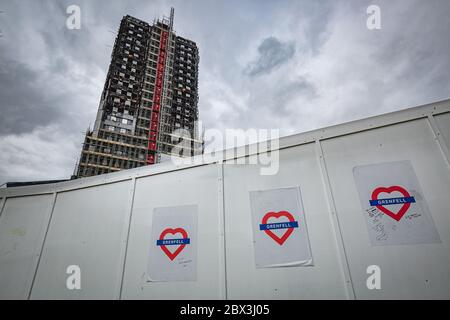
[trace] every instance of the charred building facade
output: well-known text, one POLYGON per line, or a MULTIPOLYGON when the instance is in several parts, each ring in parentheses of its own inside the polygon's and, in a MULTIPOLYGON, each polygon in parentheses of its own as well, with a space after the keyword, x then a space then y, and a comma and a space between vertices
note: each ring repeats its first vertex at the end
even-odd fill
POLYGON ((161 161, 163 156, 192 156, 203 152, 203 144, 199 136, 197 125, 198 117, 198 77, 199 55, 196 43, 176 35, 173 29, 173 20, 174 12, 172 8, 170 18, 156 19, 152 25, 130 16, 123 17, 114 45, 107 77, 102 94, 93 130, 87 131, 77 170, 77 177, 85 177, 153 164, 161 161))

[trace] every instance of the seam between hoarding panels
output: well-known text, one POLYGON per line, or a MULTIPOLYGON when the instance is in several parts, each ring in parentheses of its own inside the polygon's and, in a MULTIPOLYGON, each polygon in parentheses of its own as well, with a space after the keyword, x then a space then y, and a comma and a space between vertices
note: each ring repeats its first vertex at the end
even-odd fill
POLYGON ((131 181, 131 186, 128 206, 127 206, 129 213, 128 218, 126 224, 126 236, 124 241, 125 243, 125 249, 123 255, 121 255, 122 268, 118 299, 121 300, 122 298, 123 286, 125 274, 126 260, 127 258, 129 239, 131 227, 132 217, 134 202, 136 186, 136 178, 133 177, 131 181))
POLYGON ((36 266, 31 285, 29 291, 27 299, 30 300, 32 292, 35 282, 39 268, 41 260, 48 234, 52 219, 56 202, 57 198, 58 192, 54 192, 51 206, 49 219, 42 244, 39 254, 38 260, 36 266))
POLYGON ((318 138, 315 143, 316 145, 316 154, 319 164, 321 172, 322 180, 324 186, 328 204, 330 217, 338 251, 338 257, 340 261, 341 271, 344 277, 345 282, 346 294, 348 299, 356 299, 356 297, 351 275, 348 259, 338 217, 337 212, 327 168, 320 140, 318 138))
POLYGON ((222 251, 223 253, 221 256, 221 263, 224 265, 220 267, 223 271, 223 275, 220 280, 222 282, 223 280, 223 288, 221 289, 221 293, 226 301, 228 298, 228 285, 227 268, 226 245, 226 236, 225 213, 225 195, 224 172, 224 163, 222 162, 217 164, 218 170, 218 211, 219 218, 220 232, 221 238, 219 252, 222 251))
POLYGON ((427 117, 427 121, 433 133, 434 137, 434 138, 440 149, 443 157, 446 163, 448 168, 450 169, 450 152, 444 139, 438 127, 436 120, 432 114, 428 114, 427 117))
POLYGON ((7 199, 7 197, 4 197, 2 200, 2 202, 0 206, 0 219, 1 219, 3 212, 7 199))

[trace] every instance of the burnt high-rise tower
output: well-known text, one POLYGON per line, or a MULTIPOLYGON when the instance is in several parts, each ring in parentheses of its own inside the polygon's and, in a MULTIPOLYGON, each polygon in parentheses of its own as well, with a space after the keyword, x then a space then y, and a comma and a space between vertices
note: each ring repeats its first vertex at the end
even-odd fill
POLYGON ((89 130, 86 134, 77 171, 77 177, 92 176, 156 163, 165 155, 180 155, 180 145, 184 156, 191 156, 202 152, 203 145, 198 136, 197 122, 198 118, 198 76, 199 54, 196 43, 176 35, 173 29, 173 20, 174 12, 172 7, 170 17, 155 21, 152 25, 128 15, 122 19, 112 53, 112 57, 93 130, 89 130))

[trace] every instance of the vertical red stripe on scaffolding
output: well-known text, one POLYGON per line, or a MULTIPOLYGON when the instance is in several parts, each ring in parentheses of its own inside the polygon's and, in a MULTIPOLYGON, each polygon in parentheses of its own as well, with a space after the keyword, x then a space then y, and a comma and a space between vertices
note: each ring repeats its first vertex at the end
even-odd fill
POLYGON ((149 133, 148 142, 148 149, 147 164, 155 164, 155 154, 157 147, 156 143, 159 125, 159 115, 161 99, 163 87, 164 70, 166 57, 166 48, 168 36, 168 32, 162 31, 160 42, 160 49, 157 67, 156 84, 154 94, 152 112, 152 116, 149 133))

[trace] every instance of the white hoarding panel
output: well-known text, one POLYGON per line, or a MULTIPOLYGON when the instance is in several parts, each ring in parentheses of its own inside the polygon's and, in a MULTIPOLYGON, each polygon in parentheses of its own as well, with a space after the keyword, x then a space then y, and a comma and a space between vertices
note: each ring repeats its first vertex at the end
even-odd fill
POLYGON ((48 225, 52 204, 53 195, 36 196, 13 198, 7 199, 0 220, 0 299, 27 299, 30 291, 45 233, 48 225))
POLYGON ((197 218, 198 209, 196 205, 190 206, 166 207, 154 208, 152 219, 152 237, 149 246, 149 258, 147 271, 148 281, 195 281, 197 277, 197 218))
POLYGON ((366 220, 372 245, 388 245, 434 243, 441 242, 422 191, 410 161, 399 161, 370 165, 360 166, 353 168, 353 173, 360 198, 363 214, 366 220))
MULTIPOLYGON (((450 268, 450 219, 448 202, 450 185, 450 171, 442 155, 440 148, 426 119, 420 119, 326 140, 321 142, 348 259, 356 297, 360 299, 388 299, 401 298, 422 299, 433 298, 450 298, 450 278, 447 273, 450 268), (407 226, 391 239, 392 245, 373 246, 365 216, 362 212, 361 201, 369 196, 370 190, 379 187, 388 188, 379 190, 377 197, 383 195, 387 198, 390 191, 400 197, 406 196, 400 191, 389 188, 404 183, 408 193, 413 194, 421 204, 426 206, 442 242, 422 241, 435 243, 419 243, 412 245, 400 245, 399 242, 408 242, 412 239, 420 239, 422 235, 405 234, 407 226), (373 264, 381 269, 381 289, 369 289, 366 283, 369 275, 367 271, 373 264), (402 165, 395 170, 385 167, 386 172, 381 172, 379 164, 406 160, 411 164, 406 167, 402 165), (355 182, 352 168, 373 165, 372 172, 365 170, 357 172, 359 182, 355 182)), ((391 217, 399 219, 398 211, 392 210, 391 217)), ((437 240, 436 235, 432 232, 432 240, 437 240)), ((430 231, 425 238, 430 241, 430 231)), ((424 223, 429 227, 430 219, 424 223)), ((387 214, 382 218, 387 221, 387 214)), ((409 214, 407 210, 403 219, 409 214)), ((418 232, 415 228, 410 232, 418 232)))
MULTIPOLYGON (((224 274, 222 226, 218 211, 218 170, 217 165, 206 165, 137 179, 128 245, 122 294, 122 299, 224 299, 224 274), (193 206, 188 211, 177 209, 176 214, 189 215, 187 221, 177 221, 192 229, 186 231, 190 239, 195 234, 193 209, 196 205, 198 211, 197 232, 196 247, 197 253, 196 280, 189 276, 188 281, 152 282, 147 278, 153 276, 147 269, 150 248, 154 245, 155 239, 152 235, 153 230, 162 228, 161 222, 157 220, 158 226, 154 228, 152 219, 155 208, 174 207, 184 206, 193 206)), ((167 223, 167 228, 175 229, 179 228, 178 224, 167 223)), ((183 252, 188 249, 183 249, 178 257, 183 257, 183 252)), ((156 209, 161 214, 170 213, 156 209)), ((186 261, 174 261, 186 265, 186 261)), ((175 249, 170 248, 171 253, 175 249)), ((158 249, 159 254, 163 257, 158 249)))
POLYGON ((131 181, 125 181, 88 188, 65 192, 58 194, 39 267, 30 299, 118 299, 120 289, 123 258, 129 213, 129 203, 131 181), (76 280, 80 280, 80 290, 76 285, 76 280))
POLYGON ((283 188, 268 190, 254 191, 250 192, 254 246, 255 250, 255 263, 257 267, 276 267, 299 266, 312 266, 312 258, 308 236, 307 227, 301 198, 300 187, 293 188, 283 188))
MULTIPOLYGON (((450 100, 284 138, 280 140, 279 163, 274 149, 270 155, 246 155, 238 160, 265 165, 225 164, 203 164, 184 168, 168 163, 55 184, 0 189, 0 299, 203 299, 450 299, 450 222, 449 205, 450 183, 450 100), (272 170, 267 170, 268 158, 272 170)), ((253 150, 250 146, 239 151, 253 150)))
POLYGON ((339 259, 337 246, 327 205, 327 201, 321 177, 319 164, 316 157, 314 143, 280 150, 280 164, 278 172, 274 175, 261 175, 261 165, 224 165, 225 212, 227 267, 227 288, 229 299, 313 299, 317 298, 332 299, 345 299, 347 295, 342 266, 339 259), (266 268, 256 268, 255 261, 254 241, 252 234, 253 224, 251 204, 249 197, 249 192, 257 190, 265 190, 299 186, 301 186, 301 197, 303 201, 304 217, 307 222, 311 254, 314 259, 314 266, 306 267, 266 268))

